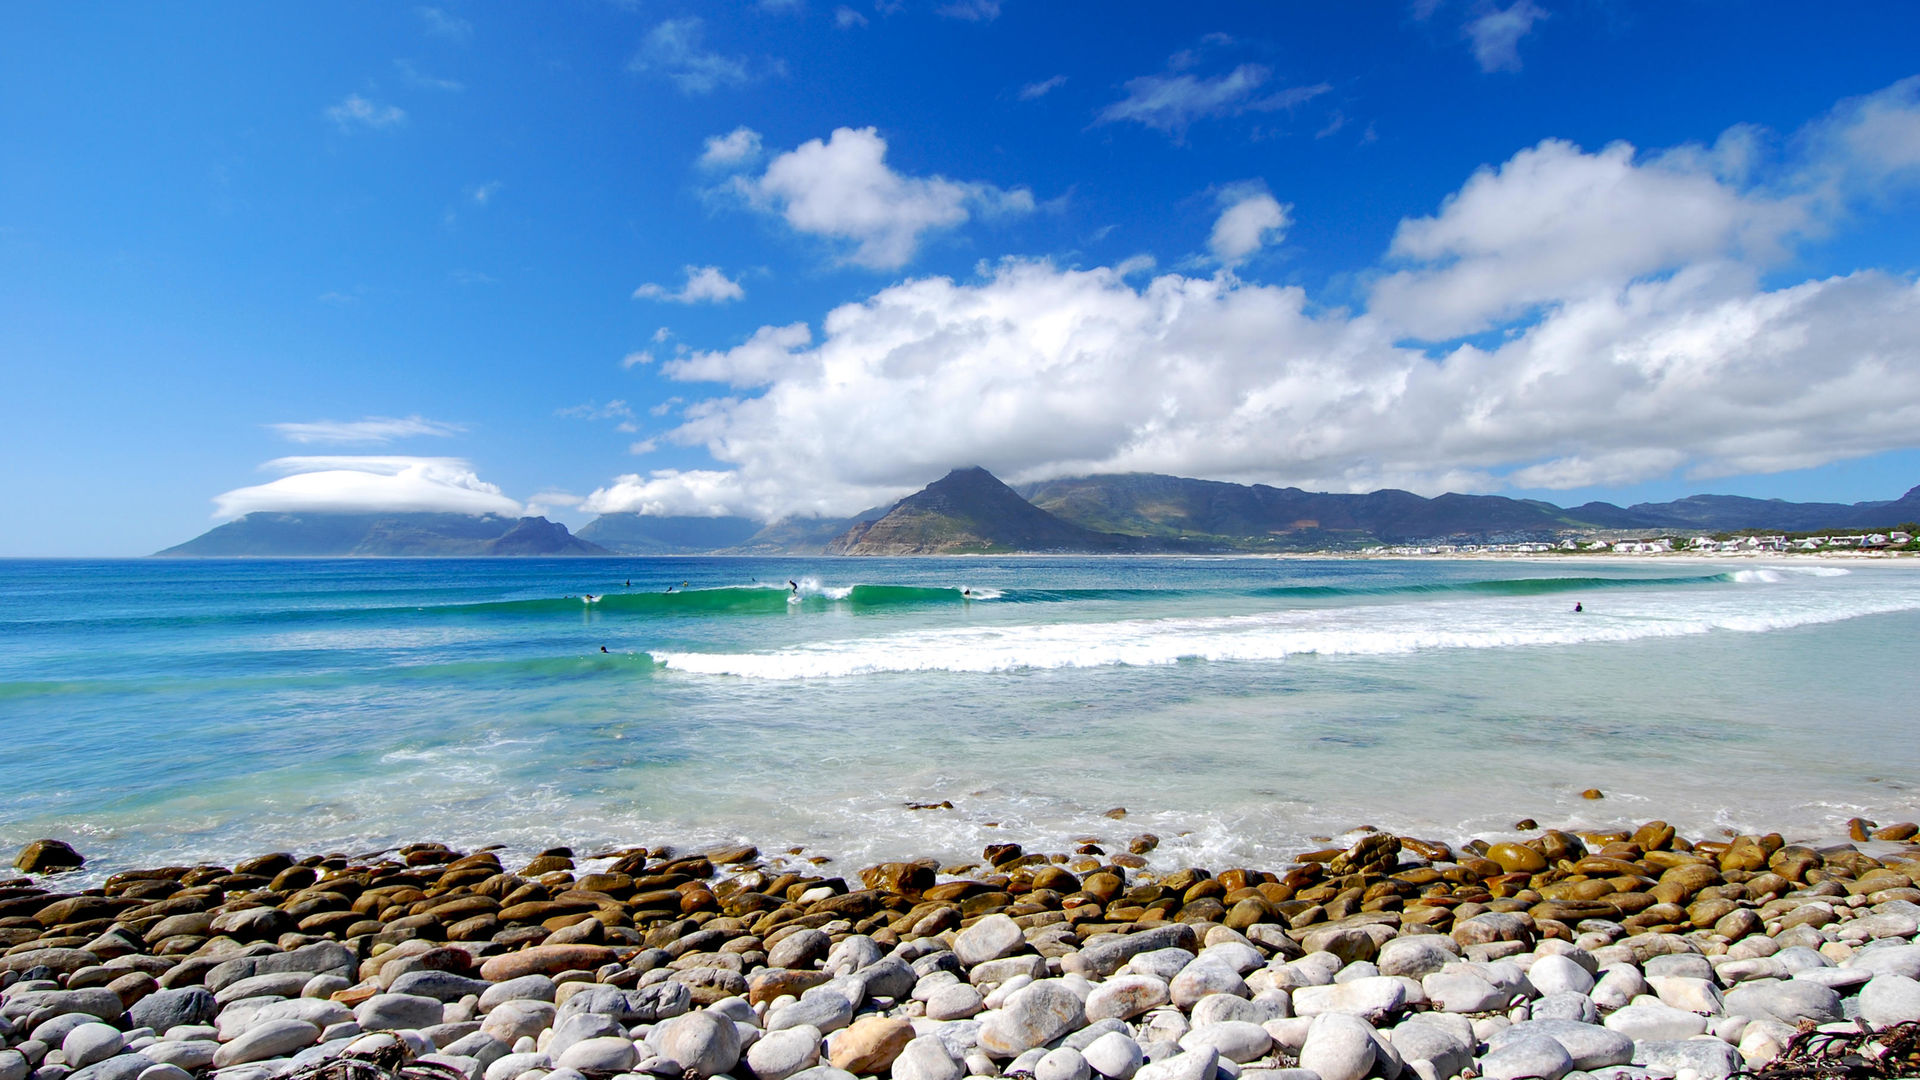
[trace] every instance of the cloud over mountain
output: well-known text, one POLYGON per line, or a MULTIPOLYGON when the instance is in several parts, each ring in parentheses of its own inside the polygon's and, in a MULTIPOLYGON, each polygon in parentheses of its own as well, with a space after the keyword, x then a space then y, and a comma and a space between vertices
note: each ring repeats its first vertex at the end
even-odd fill
POLYGON ((497 486, 480 480, 467 461, 456 458, 389 456, 295 456, 268 461, 260 468, 287 474, 264 484, 235 489, 215 497, 216 517, 231 518, 255 512, 398 512, 429 511, 520 516, 522 505, 504 495, 497 486))

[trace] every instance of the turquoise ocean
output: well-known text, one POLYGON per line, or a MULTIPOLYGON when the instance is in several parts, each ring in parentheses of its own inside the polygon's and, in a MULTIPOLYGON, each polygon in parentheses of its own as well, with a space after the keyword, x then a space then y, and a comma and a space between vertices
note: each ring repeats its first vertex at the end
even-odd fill
POLYGON ((1058 851, 1076 837, 1157 833, 1165 863, 1265 864, 1362 824, 1447 839, 1506 831, 1521 816, 1569 826, 1662 818, 1699 832, 1759 827, 1830 836, 1851 816, 1912 821, 1920 782, 1920 569, 1910 564, 1761 561, 982 558, 164 561, 0 561, 0 843, 66 837, 98 868, 236 857, 273 849, 363 851, 417 839, 514 848, 745 841, 853 862, 903 856, 969 857, 999 839, 1058 851))

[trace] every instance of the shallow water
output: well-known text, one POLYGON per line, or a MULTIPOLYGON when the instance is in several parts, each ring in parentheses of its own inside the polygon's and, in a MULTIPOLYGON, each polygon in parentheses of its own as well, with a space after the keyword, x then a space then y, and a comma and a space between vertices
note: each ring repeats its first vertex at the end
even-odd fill
POLYGON ((421 839, 534 847, 739 840, 856 860, 907 855, 973 856, 993 839, 1057 846, 1076 836, 1161 835, 1163 862, 1265 863, 1362 823, 1455 840, 1508 828, 1516 817, 1590 826, 1659 816, 1696 831, 1762 827, 1823 836, 1857 813, 1884 821, 1914 819, 1920 572, 1905 566, 1661 560, 1426 561, 971 558, 0 562, 0 841, 68 837, 103 870, 135 863, 238 856, 276 848, 361 850, 421 839), (912 811, 904 804, 945 800, 955 809, 912 811))

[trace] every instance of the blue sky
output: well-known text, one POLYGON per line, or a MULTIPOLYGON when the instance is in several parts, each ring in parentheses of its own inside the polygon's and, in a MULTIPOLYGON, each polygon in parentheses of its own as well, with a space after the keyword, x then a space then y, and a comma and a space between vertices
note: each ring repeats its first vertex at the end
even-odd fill
POLYGON ((666 513, 852 513, 976 462, 1012 480, 1135 469, 1343 491, 1385 486, 1623 502, 1707 491, 1841 501, 1893 497, 1920 481, 1920 60, 1920 7, 1867 3, 1836 15, 1799 5, 1446 0, 1405 4, 1068 4, 1018 0, 634 3, 8 6, 0 15, 0 498, 0 554, 143 554, 249 509, 405 507, 543 512, 577 526, 605 509, 666 513))

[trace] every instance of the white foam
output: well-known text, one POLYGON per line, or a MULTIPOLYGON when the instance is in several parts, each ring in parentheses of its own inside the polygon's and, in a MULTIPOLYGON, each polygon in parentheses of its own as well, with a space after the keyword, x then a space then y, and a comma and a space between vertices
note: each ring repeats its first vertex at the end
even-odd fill
POLYGON ((1293 609, 1252 615, 954 627, 916 630, 883 636, 824 641, 759 652, 724 653, 657 651, 653 658, 667 668, 690 673, 782 680, 913 672, 987 673, 1068 668, 1168 665, 1183 662, 1273 662, 1304 654, 1327 656, 1378 656, 1438 649, 1479 649, 1573 645, 1726 632, 1757 633, 1920 608, 1920 589, 1910 585, 1877 591, 1836 590, 1810 584, 1801 590, 1769 590, 1764 599, 1745 590, 1691 591, 1658 590, 1607 598, 1604 610, 1575 615, 1534 598, 1477 599, 1322 609, 1293 609))

